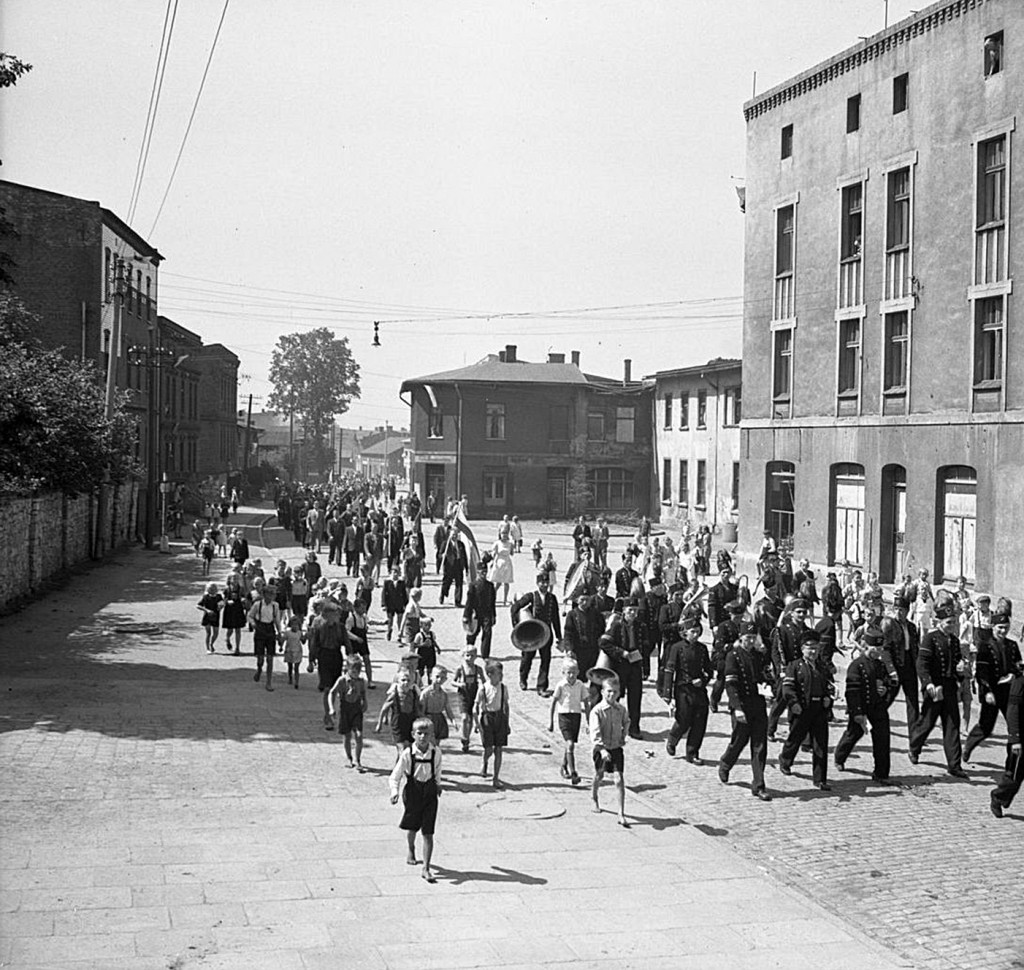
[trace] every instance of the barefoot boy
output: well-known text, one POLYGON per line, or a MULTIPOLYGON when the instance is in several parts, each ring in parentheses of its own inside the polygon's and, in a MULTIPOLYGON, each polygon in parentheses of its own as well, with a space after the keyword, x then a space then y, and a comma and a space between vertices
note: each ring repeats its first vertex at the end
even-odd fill
POLYGON ((564 751, 561 769, 561 776, 566 779, 570 779, 573 785, 579 784, 580 779, 577 770, 575 756, 575 747, 578 740, 584 706, 589 695, 589 688, 578 679, 579 669, 577 662, 572 659, 566 659, 562 665, 563 676, 556 687, 552 699, 549 722, 549 731, 553 731, 557 712, 559 729, 564 742, 564 751))
POLYGON ((344 673, 335 682, 328 695, 329 716, 333 718, 335 711, 335 698, 339 700, 338 732, 344 736, 344 745, 349 768, 355 767, 361 774, 365 770, 361 763, 361 758, 363 743, 363 716, 367 708, 366 684, 361 675, 362 664, 359 656, 352 656, 346 660, 344 673), (355 759, 353 762, 352 741, 353 734, 355 738, 355 759))
POLYGON ((595 768, 595 775, 592 786, 593 812, 601 813, 598 796, 598 789, 606 772, 614 773, 619 805, 619 824, 628 829, 629 825, 624 813, 624 755, 623 748, 629 729, 629 717, 625 708, 618 702, 619 682, 618 677, 609 677, 602 686, 602 699, 591 711, 589 717, 589 731, 593 745, 593 757, 595 768))
POLYGON ((397 804, 401 792, 404 808, 400 828, 406 831, 408 843, 407 864, 416 866, 415 844, 416 832, 422 832, 423 862, 422 877, 429 883, 437 882, 431 868, 435 826, 440 794, 442 752, 433 742, 431 720, 419 717, 413 724, 413 745, 404 749, 390 776, 391 804, 397 804))

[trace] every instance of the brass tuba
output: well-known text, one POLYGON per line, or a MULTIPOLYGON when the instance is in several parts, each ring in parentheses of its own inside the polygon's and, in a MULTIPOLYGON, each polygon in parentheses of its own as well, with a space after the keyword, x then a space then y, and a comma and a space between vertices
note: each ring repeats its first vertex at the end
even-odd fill
POLYGON ((511 643, 518 649, 524 653, 534 652, 550 645, 553 640, 552 628, 544 621, 530 617, 527 617, 518 622, 511 632, 511 643))

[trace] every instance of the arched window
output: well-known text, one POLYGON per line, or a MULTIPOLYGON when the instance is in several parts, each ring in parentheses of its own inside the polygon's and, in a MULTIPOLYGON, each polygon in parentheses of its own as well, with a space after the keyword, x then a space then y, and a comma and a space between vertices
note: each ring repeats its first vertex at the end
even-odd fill
POLYGON ((865 473, 862 465, 850 463, 833 464, 831 471, 831 539, 830 559, 834 562, 846 561, 856 565, 864 565, 865 515, 865 473))
POLYGON ((794 527, 795 465, 791 462, 783 461, 767 462, 765 485, 765 530, 770 532, 778 543, 792 539, 794 527))
POLYGON ((974 582, 976 573, 975 558, 977 474, 975 469, 969 466, 947 466, 938 470, 937 544, 939 548, 939 560, 943 582, 955 582, 962 574, 970 584, 974 582))

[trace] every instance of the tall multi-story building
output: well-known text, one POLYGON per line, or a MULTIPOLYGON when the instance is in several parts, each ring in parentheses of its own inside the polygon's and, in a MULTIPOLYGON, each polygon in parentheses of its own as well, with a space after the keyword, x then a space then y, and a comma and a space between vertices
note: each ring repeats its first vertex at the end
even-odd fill
POLYGON ((504 514, 563 517, 575 511, 628 514, 649 512, 652 451, 651 406, 652 383, 631 380, 629 360, 625 362, 622 381, 586 374, 580 369, 577 351, 567 364, 563 354, 550 354, 547 363, 521 361, 513 344, 501 351, 467 367, 404 381, 400 393, 410 395, 412 452, 410 456, 410 487, 424 497, 431 492, 442 508, 445 499, 465 494, 473 517, 499 517, 504 514))
POLYGON ((1018 0, 942 0, 746 103, 747 157, 743 359, 744 410, 741 437, 741 552, 755 553, 762 526, 818 563, 844 560, 879 570, 883 581, 922 567, 946 583, 963 576, 980 588, 1019 591, 1024 535, 1018 524, 1024 505, 1024 345, 1013 283, 1022 271, 1021 168, 1012 151, 1024 105, 1024 5, 1018 0))
POLYGON ((724 541, 735 541, 740 477, 739 449, 741 409, 741 362, 737 359, 718 358, 703 364, 657 372, 646 379, 654 381, 654 414, 656 493, 651 506, 660 509, 659 522, 686 529, 706 525, 722 533, 724 541))

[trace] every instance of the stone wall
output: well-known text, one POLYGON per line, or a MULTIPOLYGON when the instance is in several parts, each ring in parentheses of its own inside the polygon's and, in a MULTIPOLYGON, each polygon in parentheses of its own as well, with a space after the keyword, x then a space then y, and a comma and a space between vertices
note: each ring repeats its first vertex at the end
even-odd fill
POLYGON ((139 489, 137 484, 103 486, 92 494, 70 497, 58 492, 41 493, 35 496, 0 496, 0 611, 39 591, 46 583, 75 566, 102 558, 110 552, 133 541, 135 537, 139 489))

